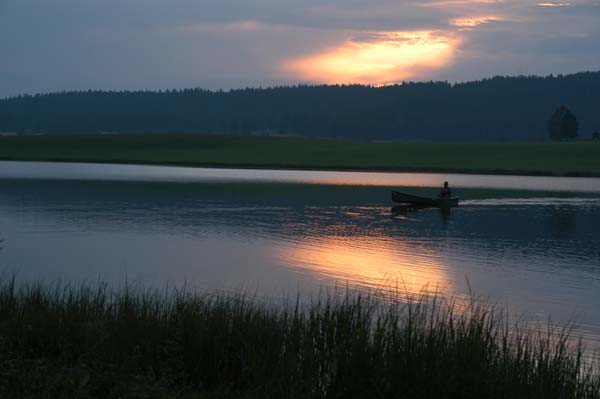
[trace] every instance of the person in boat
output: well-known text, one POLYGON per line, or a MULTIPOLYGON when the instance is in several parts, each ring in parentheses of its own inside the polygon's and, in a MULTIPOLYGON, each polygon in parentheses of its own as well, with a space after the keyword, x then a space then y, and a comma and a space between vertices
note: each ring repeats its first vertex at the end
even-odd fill
POLYGON ((441 190, 439 194, 439 198, 450 198, 452 197, 452 193, 447 181, 445 182, 444 183, 443 187, 441 190))

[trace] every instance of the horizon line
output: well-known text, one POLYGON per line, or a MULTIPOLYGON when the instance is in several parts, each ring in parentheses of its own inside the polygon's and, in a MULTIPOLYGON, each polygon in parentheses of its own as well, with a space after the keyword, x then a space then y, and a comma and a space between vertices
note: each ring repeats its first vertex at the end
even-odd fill
POLYGON ((310 82, 302 83, 265 86, 250 86, 235 88, 229 88, 209 89, 201 87, 168 88, 162 89, 93 89, 71 90, 61 90, 32 93, 24 93, 10 96, 0 97, 0 101, 7 101, 15 99, 39 97, 52 95, 69 94, 98 93, 113 93, 117 94, 146 93, 159 94, 174 93, 189 91, 198 91, 216 94, 219 93, 228 93, 252 90, 264 90, 306 88, 329 87, 359 87, 375 89, 383 89, 393 87, 399 87, 407 85, 422 84, 446 84, 451 87, 488 81, 496 79, 517 79, 521 78, 548 79, 553 79, 570 77, 578 75, 593 74, 600 74, 600 69, 598 70, 588 70, 571 73, 562 73, 543 75, 530 74, 506 75, 495 75, 485 78, 455 82, 450 82, 447 80, 412 80, 380 85, 356 83, 337 83, 333 84, 310 82))

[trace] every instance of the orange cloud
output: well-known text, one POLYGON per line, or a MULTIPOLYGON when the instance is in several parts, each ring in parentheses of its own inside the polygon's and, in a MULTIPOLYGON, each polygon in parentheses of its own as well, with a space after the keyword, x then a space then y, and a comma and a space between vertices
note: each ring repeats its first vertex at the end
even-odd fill
POLYGON ((457 18, 450 20, 450 23, 455 26, 462 28, 473 28, 480 25, 492 22, 497 22, 506 21, 506 19, 502 17, 498 16, 476 16, 474 17, 465 17, 457 18))
POLYGON ((282 65, 283 70, 294 78, 299 78, 306 81, 325 83, 356 83, 377 85, 395 83, 409 78, 422 77, 426 74, 427 70, 441 68, 451 63, 460 40, 452 35, 431 31, 411 31, 409 32, 372 32, 361 38, 353 38, 346 41, 337 47, 322 53, 307 56, 285 61, 282 65))

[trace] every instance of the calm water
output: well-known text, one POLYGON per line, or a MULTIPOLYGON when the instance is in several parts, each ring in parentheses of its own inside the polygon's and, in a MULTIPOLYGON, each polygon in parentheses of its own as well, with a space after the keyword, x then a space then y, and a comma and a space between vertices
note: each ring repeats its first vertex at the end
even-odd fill
POLYGON ((19 280, 70 281, 142 281, 145 285, 186 284, 203 289, 249 289, 275 297, 334 286, 384 290, 397 287, 410 293, 436 290, 462 298, 472 291, 528 317, 559 322, 578 321, 577 330, 591 347, 600 347, 600 179, 378 173, 233 170, 111 165, 0 162, 0 237, 4 239, 0 262, 4 271, 17 273, 19 280), (435 209, 391 214, 390 186, 418 194, 434 194, 436 186, 448 179, 464 202, 448 214, 435 209))

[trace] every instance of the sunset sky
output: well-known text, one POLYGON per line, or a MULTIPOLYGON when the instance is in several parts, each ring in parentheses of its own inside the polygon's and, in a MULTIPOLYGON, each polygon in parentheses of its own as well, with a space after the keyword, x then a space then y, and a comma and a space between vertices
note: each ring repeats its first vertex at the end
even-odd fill
POLYGON ((191 87, 224 88, 304 83, 357 83, 382 85, 411 80, 438 80, 463 81, 498 75, 567 73, 600 69, 600 0, 544 1, 505 0, 435 0, 424 1, 380 0, 19 0, 0 0, 0 97, 23 93, 87 89, 158 89, 191 87))

